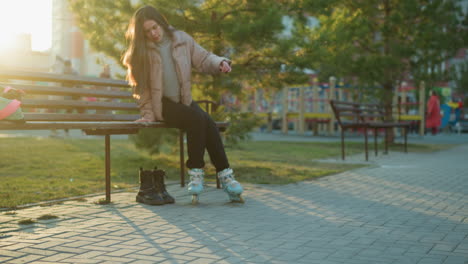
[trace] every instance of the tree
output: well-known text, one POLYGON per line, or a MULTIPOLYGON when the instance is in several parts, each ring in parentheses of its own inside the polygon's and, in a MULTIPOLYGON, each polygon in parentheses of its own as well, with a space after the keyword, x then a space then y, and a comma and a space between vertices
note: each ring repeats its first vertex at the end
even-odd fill
POLYGON ((193 80, 197 87, 203 94, 204 98, 208 97, 217 100, 221 91, 229 90, 235 93, 239 93, 243 84, 258 87, 280 87, 286 82, 291 80, 291 76, 286 73, 287 68, 291 74, 296 70, 292 67, 283 67, 289 64, 290 54, 292 44, 289 40, 280 38, 280 34, 284 28, 282 21, 284 13, 283 6, 280 2, 267 0, 208 0, 204 1, 182 0, 156 0, 140 1, 133 5, 131 0, 69 0, 72 11, 76 14, 79 26, 84 33, 93 48, 119 61, 125 48, 124 34, 130 18, 134 11, 140 6, 147 4, 157 7, 168 19, 173 26, 192 35, 200 45, 218 55, 227 57, 233 60, 234 71, 227 76, 208 76, 196 75, 193 80))
POLYGON ((300 53, 304 55, 296 62, 303 67, 311 67, 319 71, 321 75, 333 73, 338 77, 343 77, 350 81, 381 88, 380 100, 384 104, 388 114, 387 118, 391 118, 391 107, 394 86, 405 79, 424 80, 430 85, 436 81, 442 81, 447 75, 438 67, 449 58, 453 57, 460 47, 467 47, 467 35, 462 24, 466 22, 466 15, 462 13, 459 0, 360 0, 356 1, 342 0, 305 0, 296 2, 297 10, 296 36, 298 40, 302 41, 300 53), (307 25, 305 15, 317 18, 320 26, 312 27, 307 25))

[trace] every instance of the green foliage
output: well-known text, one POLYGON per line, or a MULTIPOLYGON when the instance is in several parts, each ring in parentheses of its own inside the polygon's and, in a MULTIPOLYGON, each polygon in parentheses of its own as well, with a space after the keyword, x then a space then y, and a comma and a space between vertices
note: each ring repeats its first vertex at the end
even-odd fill
POLYGON ((231 125, 225 133, 226 145, 230 147, 234 147, 238 145, 242 141, 251 139, 250 132, 256 127, 258 127, 260 122, 263 119, 251 113, 229 112, 227 120, 231 125))
POLYGON ((60 218, 58 216, 51 214, 44 214, 37 218, 37 220, 48 220, 60 218))
POLYGON ((158 154, 162 152, 167 152, 172 153, 176 151, 178 144, 178 129, 140 129, 138 134, 129 136, 130 138, 137 148, 148 151, 149 155, 158 154))
POLYGON ((320 72, 322 79, 328 78, 332 74, 357 84, 365 84, 384 88, 386 92, 382 94, 384 100, 390 103, 392 88, 405 78, 412 76, 416 81, 424 79, 430 88, 434 82, 446 79, 446 74, 438 68, 447 59, 453 57, 459 48, 466 47, 468 34, 460 33, 463 29, 462 24, 466 22, 466 16, 461 11, 460 0, 435 0, 431 1, 419 0, 380 0, 358 1, 339 0, 327 1, 307 0, 301 2, 301 7, 296 17, 295 35, 297 40, 301 42, 298 52, 303 55, 297 61, 298 65, 315 69, 320 72), (310 26, 305 23, 304 15, 311 15, 317 18, 320 26, 310 26))
POLYGON ((82 1, 70 0, 69 3, 72 10, 77 16, 78 20, 77 22, 79 26, 90 41, 91 47, 100 52, 101 52, 114 59, 118 62, 119 61, 125 46, 125 42, 124 33, 128 25, 129 19, 134 11, 130 1, 124 0, 110 0, 88 1, 82 1))
POLYGON ((36 221, 30 218, 26 219, 23 219, 19 221, 18 222, 19 225, 30 225, 36 223, 36 221))
POLYGON ((109 201, 104 198, 101 198, 94 202, 94 204, 101 205, 106 205, 111 204, 113 203, 109 201))
POLYGON ((15 215, 18 213, 15 211, 8 211, 3 214, 7 215, 15 215))
POLYGON ((251 137, 249 133, 256 127, 258 127, 263 118, 259 117, 252 113, 230 112, 226 112, 223 107, 218 107, 217 111, 212 114, 213 120, 223 120, 229 122, 229 126, 227 130, 223 133, 225 140, 226 146, 230 147, 234 147, 238 146, 240 142, 245 141, 250 139, 251 137))

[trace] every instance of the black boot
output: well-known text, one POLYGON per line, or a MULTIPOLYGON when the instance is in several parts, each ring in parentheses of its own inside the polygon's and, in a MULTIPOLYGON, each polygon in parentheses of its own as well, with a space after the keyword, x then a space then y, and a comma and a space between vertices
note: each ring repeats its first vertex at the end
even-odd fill
POLYGON ((158 170, 157 167, 153 170, 153 181, 156 191, 162 195, 165 204, 174 203, 175 199, 167 192, 165 184, 165 171, 163 170, 158 170))
POLYGON ((140 189, 136 197, 136 201, 140 203, 142 203, 150 205, 164 205, 165 203, 163 197, 155 190, 153 180, 152 171, 148 170, 144 171, 141 167, 139 172, 140 182, 140 189))

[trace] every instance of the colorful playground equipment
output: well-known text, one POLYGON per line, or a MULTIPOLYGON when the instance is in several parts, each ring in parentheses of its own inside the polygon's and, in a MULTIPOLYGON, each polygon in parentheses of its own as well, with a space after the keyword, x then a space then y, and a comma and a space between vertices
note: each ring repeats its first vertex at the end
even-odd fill
MULTIPOLYGON (((335 100, 352 102, 354 100, 361 97, 359 90, 341 82, 337 82, 336 78, 331 77, 328 83, 319 83, 315 78, 310 86, 305 86, 287 87, 278 92, 269 96, 265 96, 265 91, 261 90, 257 90, 252 93, 249 100, 245 102, 241 108, 243 112, 250 112, 262 117, 266 120, 268 132, 275 128, 281 128, 282 133, 287 134, 290 129, 294 129, 297 134, 305 134, 307 130, 311 130, 314 136, 321 133, 334 134, 338 128, 335 124, 334 116, 328 100, 335 100)), ((424 113, 426 97, 425 84, 421 82, 419 89, 403 83, 394 93, 393 104, 394 108, 393 111, 395 120, 406 121, 413 124, 413 132, 419 127, 419 134, 424 136, 424 113)))
POLYGON ((304 134, 307 129, 311 128, 315 136, 321 131, 330 131, 334 128, 330 124, 334 124, 333 115, 328 101, 332 98, 339 98, 342 100, 350 100, 351 96, 346 86, 341 83, 336 86, 336 78, 331 78, 330 83, 318 83, 315 78, 312 86, 304 86, 288 87, 272 96, 270 102, 261 101, 262 91, 258 92, 258 90, 248 103, 254 107, 244 106, 245 110, 254 112, 257 115, 264 117, 267 121, 268 130, 270 131, 274 128, 281 127, 282 133, 286 134, 291 127, 295 129, 297 133, 304 134))
POLYGON ((441 105, 442 117, 440 129, 445 129, 447 128, 451 130, 456 130, 457 122, 458 124, 461 120, 462 108, 463 106, 461 102, 457 102, 449 101, 450 102, 441 105))
POLYGON ((424 136, 425 126, 425 112, 426 92, 425 83, 421 81, 419 89, 414 86, 409 85, 404 83, 395 91, 393 101, 394 109, 393 111, 394 115, 394 119, 401 121, 406 121, 412 123, 414 129, 419 128, 419 134, 424 136))

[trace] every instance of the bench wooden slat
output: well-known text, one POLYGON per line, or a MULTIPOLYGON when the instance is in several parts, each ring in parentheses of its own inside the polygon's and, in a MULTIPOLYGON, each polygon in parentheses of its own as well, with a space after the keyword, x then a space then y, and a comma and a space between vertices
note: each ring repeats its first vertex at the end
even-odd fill
POLYGON ((368 122, 369 126, 369 127, 384 128, 402 127, 408 127, 412 124, 408 123, 400 122, 399 123, 393 122, 387 122, 377 121, 375 122, 368 122))
POLYGON ((383 116, 379 114, 369 113, 364 113, 360 115, 363 118, 383 118, 383 116))
POLYGON ((348 111, 353 112, 361 112, 362 110, 360 108, 356 107, 350 107, 336 106, 335 109, 340 112, 344 112, 348 111))
MULTIPOLYGON (((105 123, 109 123, 116 122, 112 125, 114 126, 120 122, 123 125, 127 126, 128 124, 133 122, 141 117, 140 115, 108 114, 68 114, 46 113, 42 114, 38 113, 28 113, 24 115, 28 125, 32 122, 36 123, 45 124, 48 122, 52 125, 53 124, 61 123, 65 125, 83 122, 94 122, 105 121, 105 123)), ((14 128, 22 126, 17 123, 5 120, 0 121, 0 129, 11 129, 10 127, 13 123, 16 127, 14 128)), ((228 126, 230 122, 216 121, 215 122, 220 131, 225 131, 228 126)), ((142 123, 145 124, 162 123, 160 122, 152 122, 150 123, 142 123)))
POLYGON ((115 129, 128 129, 155 128, 168 127, 165 123, 161 122, 156 122, 144 123, 128 121, 126 122, 123 121, 115 122, 108 121, 104 122, 82 122, 84 121, 76 122, 62 122, 40 121, 29 121, 22 124, 17 124, 9 122, 0 121, 0 129, 5 130, 39 130, 62 129, 106 129, 110 130, 115 129))
POLYGON ((84 109, 92 109, 115 110, 138 111, 138 107, 136 103, 128 103, 106 102, 91 101, 63 100, 47 100, 27 99, 22 101, 21 107, 24 108, 28 107, 33 108, 61 109, 75 109, 79 108, 84 109))
POLYGON ((139 130, 138 128, 126 128, 128 129, 122 128, 124 129, 118 128, 120 129, 83 129, 86 135, 98 135, 102 136, 109 135, 123 135, 136 134, 140 131, 139 130))
MULTIPOLYGON (((39 121, 28 121, 22 124, 6 121, 0 121, 0 130, 39 130, 62 129, 71 129, 104 130, 108 130, 109 134, 113 134, 112 131, 119 131, 119 129, 132 129, 155 128, 169 128, 169 126, 163 122, 150 122, 146 123, 129 121, 122 121, 114 122, 110 121, 102 122, 85 122, 81 121, 77 122, 68 121, 70 122, 61 121, 63 122, 39 121)), ((229 122, 216 122, 216 125, 221 129, 225 128, 229 126, 229 122)), ((101 135, 105 135, 105 133, 100 133, 101 135)))
POLYGON ((124 87, 129 88, 128 82, 119 80, 90 77, 88 77, 73 75, 46 73, 34 72, 9 70, 4 68, 0 68, 0 79, 21 80, 37 81, 48 82, 54 82, 74 84, 78 85, 83 84, 103 86, 124 87))
POLYGON ((15 88, 20 89, 25 91, 27 98, 29 94, 30 95, 46 95, 69 96, 96 97, 122 99, 128 99, 132 97, 132 93, 130 91, 123 91, 107 90, 106 87, 99 87, 99 89, 73 88, 39 85, 35 85, 15 84, 0 82, 0 86, 6 87, 7 86, 12 86, 15 88))
POLYGON ((139 119, 141 115, 133 114, 71 114, 49 113, 24 113, 25 120, 30 121, 90 121, 133 121, 139 119))
POLYGON ((340 112, 339 115, 340 113, 340 117, 358 117, 360 116, 359 113, 355 112, 340 112))

